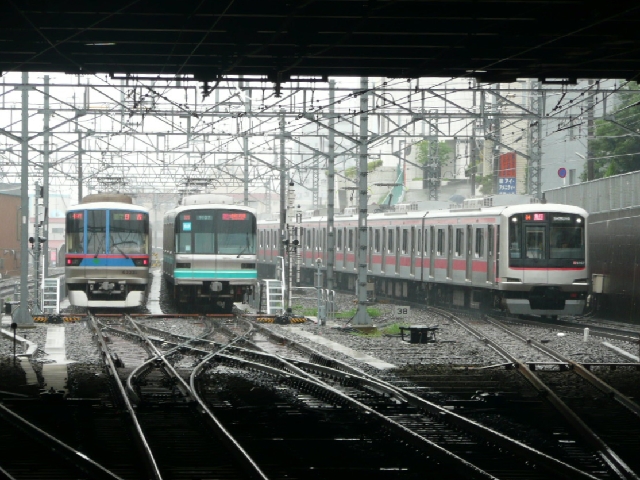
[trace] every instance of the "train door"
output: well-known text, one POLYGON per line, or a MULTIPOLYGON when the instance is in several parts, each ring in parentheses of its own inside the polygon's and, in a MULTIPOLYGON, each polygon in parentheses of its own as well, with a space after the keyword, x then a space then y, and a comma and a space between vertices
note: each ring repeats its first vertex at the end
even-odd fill
POLYGON ((454 238, 453 231, 453 226, 449 225, 447 229, 447 247, 446 251, 447 259, 447 271, 446 275, 447 279, 452 279, 453 275, 453 242, 454 238))
POLYGON ((411 227, 410 234, 410 275, 415 277, 415 269, 416 249, 416 231, 415 227, 411 227))
POLYGON ((495 283, 496 274, 496 270, 495 241, 495 228, 493 225, 489 225, 487 235, 487 282, 493 284, 495 283))
POLYGON ((466 232, 466 281, 471 283, 472 279, 473 254, 473 228, 471 225, 467 225, 466 232))
POLYGON ((435 227, 431 225, 429 236, 430 243, 429 244, 429 255, 430 259, 429 268, 429 276, 432 280, 435 276, 435 253, 436 255, 435 246, 435 227))

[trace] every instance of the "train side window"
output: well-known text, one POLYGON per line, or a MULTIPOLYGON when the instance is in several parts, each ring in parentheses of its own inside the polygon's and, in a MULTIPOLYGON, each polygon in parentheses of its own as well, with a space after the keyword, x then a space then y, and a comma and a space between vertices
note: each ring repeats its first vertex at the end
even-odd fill
POLYGON ((480 258, 484 256, 484 232, 483 228, 477 228, 475 232, 475 257, 480 258))
POLYGON ((393 233, 394 233, 392 229, 389 229, 388 232, 387 250, 389 253, 393 253, 393 242, 394 238, 393 237, 393 233))
POLYGON ((305 233, 306 233, 306 248, 309 249, 311 248, 311 230, 309 229, 307 229, 305 233))
POLYGON ((263 246, 263 239, 264 233, 265 232, 261 231, 259 233, 259 247, 262 248, 263 246))
POLYGON ((464 233, 463 229, 459 228, 457 228, 455 234, 455 256, 462 256, 462 254, 464 247, 464 233))
POLYGON ((374 233, 374 248, 375 252, 380 252, 380 246, 381 248, 380 241, 380 237, 381 237, 379 228, 378 230, 377 228, 374 233))
POLYGON ((402 232, 402 253, 407 255, 408 251, 408 233, 407 229, 403 229, 402 232))
POLYGON ((422 249, 422 229, 418 229, 417 232, 417 237, 415 245, 416 247, 416 253, 419 254, 421 253, 422 249))
POLYGON ((349 229, 348 232, 348 251, 353 251, 354 229, 349 229))
POLYGON ((337 250, 342 250, 343 234, 343 233, 342 229, 338 229, 337 242, 337 250))
POLYGON ((437 234, 437 248, 436 252, 438 256, 442 256, 444 252, 445 244, 445 233, 444 229, 438 229, 437 234))
POLYGON ((428 240, 428 231, 425 227, 424 234, 424 238, 423 236, 424 242, 424 249, 425 253, 429 253, 430 252, 428 240))
POLYGON ((430 252, 431 254, 435 253, 435 227, 430 227, 430 232, 429 236, 430 240, 430 252))

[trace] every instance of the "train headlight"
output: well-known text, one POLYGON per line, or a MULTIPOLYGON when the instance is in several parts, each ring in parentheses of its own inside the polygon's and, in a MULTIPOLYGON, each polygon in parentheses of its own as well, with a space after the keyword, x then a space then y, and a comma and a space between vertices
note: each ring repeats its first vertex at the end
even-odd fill
POLYGON ((81 264, 82 260, 82 258, 66 258, 65 265, 68 266, 78 266, 81 264))
POLYGON ((149 259, 147 258, 135 258, 134 261, 134 265, 139 267, 148 266, 149 264, 149 259))

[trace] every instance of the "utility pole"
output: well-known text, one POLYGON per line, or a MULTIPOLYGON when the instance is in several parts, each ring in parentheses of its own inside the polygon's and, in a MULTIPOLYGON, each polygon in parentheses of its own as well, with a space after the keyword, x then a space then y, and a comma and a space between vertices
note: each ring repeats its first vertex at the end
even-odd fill
POLYGON ((364 77, 361 80, 360 109, 359 160, 358 203, 358 238, 356 259, 358 267, 357 291, 358 301, 357 310, 353 320, 354 325, 368 326, 372 323, 367 311, 367 275, 368 271, 367 258, 368 241, 367 236, 368 231, 367 224, 368 182, 368 101, 369 94, 368 89, 368 78, 364 77))
POLYGON ((34 264, 34 300, 32 309, 32 313, 39 316, 42 312, 40 306, 40 282, 41 278, 40 273, 40 265, 41 241, 42 237, 40 234, 39 208, 40 190, 40 186, 37 182, 35 186, 34 207, 34 214, 35 218, 34 227, 34 237, 30 237, 29 241, 32 245, 34 264))
POLYGON ((587 180, 589 181, 594 180, 595 176, 593 155, 591 149, 591 142, 594 137, 594 97, 591 90, 595 82, 594 80, 589 80, 589 91, 590 95, 587 99, 587 180))
MULTIPOLYGON (((50 146, 49 144, 50 134, 49 130, 50 126, 49 93, 49 76, 45 74, 44 81, 44 119, 43 126, 44 130, 43 139, 43 193, 44 215, 44 230, 43 235, 45 239, 43 246, 44 256, 43 277, 48 278, 49 258, 49 245, 48 241, 49 235, 49 155, 50 146)), ((60 259, 56 260, 59 264, 60 259)))
POLYGON ((28 72, 22 72, 22 84, 20 87, 22 91, 22 124, 21 147, 21 220, 20 230, 21 234, 20 239, 21 270, 20 289, 20 305, 12 317, 14 322, 19 327, 32 327, 34 323, 33 319, 28 307, 29 292, 28 287, 28 263, 29 259, 28 236, 29 203, 28 192, 28 139, 29 135, 28 122, 29 115, 28 108, 28 72))
POLYGON ((244 185, 244 206, 248 206, 249 202, 249 164, 248 141, 248 135, 245 133, 243 136, 244 165, 244 179, 243 177, 244 185))
POLYGON ((327 251, 326 268, 327 290, 334 290, 335 243, 334 220, 335 209, 335 136, 334 132, 335 126, 335 81, 331 80, 329 86, 329 121, 328 144, 328 157, 327 206, 327 251))
POLYGON ((83 178, 82 151, 82 133, 78 130, 78 148, 77 152, 78 158, 78 203, 81 203, 83 196, 83 189, 82 184, 83 178))
POLYGON ((286 205, 285 201, 286 197, 286 171, 285 148, 285 122, 284 109, 281 109, 279 114, 280 126, 280 147, 279 151, 280 155, 280 170, 279 174, 280 186, 280 210, 279 237, 280 235, 279 250, 280 256, 284 258, 286 249, 283 241, 286 234, 286 205))

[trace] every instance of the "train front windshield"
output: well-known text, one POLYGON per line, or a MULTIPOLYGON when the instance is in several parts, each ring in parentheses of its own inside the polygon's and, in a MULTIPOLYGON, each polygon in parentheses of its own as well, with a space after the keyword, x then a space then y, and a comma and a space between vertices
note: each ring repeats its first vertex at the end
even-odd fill
POLYGON ((518 267, 534 266, 539 267, 577 267, 585 265, 585 220, 581 215, 562 213, 542 212, 512 215, 509 219, 509 266, 518 267))
POLYGON ((68 253, 105 254, 117 254, 121 255, 134 254, 147 254, 149 249, 148 213, 118 210, 83 210, 85 211, 68 212, 66 222, 66 241, 68 253))
POLYGON ((252 255, 256 253, 255 241, 256 237, 256 218, 252 213, 233 210, 194 210, 181 213, 176 224, 176 253, 213 254, 238 255, 243 254, 252 255))

